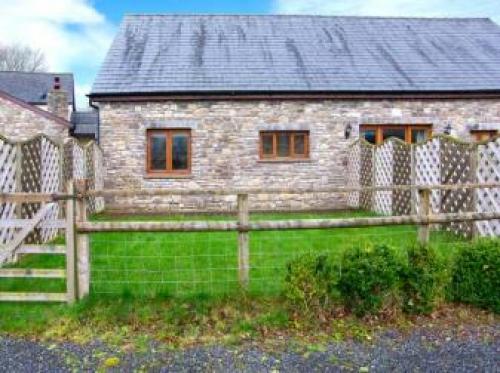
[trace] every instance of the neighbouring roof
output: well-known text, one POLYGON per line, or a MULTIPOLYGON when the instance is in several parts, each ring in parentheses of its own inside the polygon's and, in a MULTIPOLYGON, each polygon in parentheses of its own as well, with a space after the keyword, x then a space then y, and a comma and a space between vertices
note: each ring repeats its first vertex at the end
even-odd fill
POLYGON ((128 15, 124 19, 93 85, 91 96, 142 93, 172 93, 319 92, 443 92, 500 91, 500 27, 488 19, 445 19, 305 16, 273 15, 269 16, 227 15, 128 15))
POLYGON ((77 137, 92 137, 93 139, 97 139, 97 132, 99 120, 99 115, 96 109, 91 111, 75 111, 71 113, 71 122, 73 125, 73 135, 77 137))
POLYGON ((47 95, 49 91, 54 86, 54 77, 60 77, 61 86, 68 94, 68 104, 73 105, 74 101, 74 78, 72 73, 54 73, 36 72, 34 73, 24 72, 0 71, 0 89, 21 100, 34 105, 47 105, 47 95))

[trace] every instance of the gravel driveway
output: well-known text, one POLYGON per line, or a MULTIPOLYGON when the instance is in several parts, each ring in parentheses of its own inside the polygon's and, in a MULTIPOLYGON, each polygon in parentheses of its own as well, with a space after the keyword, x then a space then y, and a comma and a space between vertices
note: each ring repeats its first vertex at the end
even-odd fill
POLYGON ((334 343, 314 349, 297 351, 291 348, 285 351, 270 353, 251 345, 243 347, 230 347, 216 346, 191 348, 180 351, 169 351, 158 345, 151 345, 147 353, 124 353, 98 342, 86 345, 41 343, 17 339, 0 338, 0 372, 94 371, 105 368, 119 372, 143 370, 165 372, 195 372, 199 371, 230 372, 332 372, 340 371, 371 372, 397 371, 402 372, 500 372, 500 325, 479 329, 472 327, 451 333, 420 329, 405 337, 397 332, 386 332, 378 337, 370 344, 351 341, 334 343))

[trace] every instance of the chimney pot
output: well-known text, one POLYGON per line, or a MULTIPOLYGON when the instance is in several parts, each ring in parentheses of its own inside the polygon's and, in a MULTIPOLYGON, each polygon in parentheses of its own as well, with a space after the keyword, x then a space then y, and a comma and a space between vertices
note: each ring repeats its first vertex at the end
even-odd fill
POLYGON ((54 76, 54 84, 53 86, 54 90, 59 90, 61 88, 60 83, 60 77, 56 76, 55 78, 54 76))

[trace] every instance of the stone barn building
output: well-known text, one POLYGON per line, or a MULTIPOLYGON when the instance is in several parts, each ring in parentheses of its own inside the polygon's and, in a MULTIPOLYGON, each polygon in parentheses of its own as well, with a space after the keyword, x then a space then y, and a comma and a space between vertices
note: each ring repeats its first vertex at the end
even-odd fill
MULTIPOLYGON (((360 136, 377 145, 392 135, 412 144, 436 134, 445 133, 467 140, 492 136, 500 129, 500 27, 488 19, 440 19, 300 16, 166 15, 128 15, 123 21, 92 88, 90 99, 100 110, 100 144, 104 152, 107 174, 105 183, 108 188, 185 188, 278 187, 301 188, 345 185, 345 165, 348 145, 360 136)), ((119 210, 146 210, 219 208, 235 201, 222 198, 179 198, 111 199, 107 207, 119 210)), ((251 208, 258 209, 342 208, 347 205, 343 195, 251 196, 251 208)))

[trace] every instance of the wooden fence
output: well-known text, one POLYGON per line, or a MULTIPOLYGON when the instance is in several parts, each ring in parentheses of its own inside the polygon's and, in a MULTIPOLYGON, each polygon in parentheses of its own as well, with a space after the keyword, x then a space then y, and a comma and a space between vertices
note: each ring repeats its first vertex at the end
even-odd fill
MULTIPOLYGON (((347 165, 347 184, 351 187, 385 186, 396 185, 412 185, 423 187, 432 185, 473 183, 482 184, 500 181, 500 137, 484 143, 468 143, 446 136, 437 136, 425 142, 413 145, 407 144, 395 138, 390 138, 380 145, 374 146, 360 139, 350 146, 347 165)), ((430 207, 433 214, 444 213, 487 212, 500 211, 500 188, 465 189, 444 190, 432 189, 430 207)), ((395 190, 351 192, 348 197, 348 206, 355 208, 361 208, 387 215, 407 215, 417 213, 422 204, 416 190, 395 190)), ((500 220, 474 222, 451 222, 444 224, 445 229, 469 238, 476 234, 482 236, 500 236, 500 220)))
POLYGON ((471 222, 500 219, 500 210, 480 212, 451 212, 434 214, 431 208, 431 196, 434 191, 445 193, 466 189, 493 190, 500 187, 500 183, 437 185, 422 187, 409 185, 358 187, 341 187, 301 190, 276 189, 174 190, 163 189, 153 190, 132 189, 126 190, 102 190, 88 189, 90 184, 85 179, 76 182, 70 181, 65 191, 57 193, 1 193, 0 203, 33 203, 46 204, 37 213, 30 223, 18 221, 16 227, 20 227, 23 234, 44 224, 54 228, 65 229, 66 244, 64 248, 58 247, 22 245, 20 231, 11 251, 12 256, 22 253, 54 253, 66 255, 66 270, 20 269, 0 268, 0 277, 26 277, 65 278, 67 286, 67 293, 16 293, 0 292, 0 301, 64 301, 73 302, 89 294, 91 273, 90 260, 89 234, 96 232, 209 232, 238 231, 238 275, 240 284, 244 288, 248 286, 250 279, 250 231, 257 231, 312 229, 322 229, 402 225, 417 225, 419 242, 428 243, 430 228, 432 224, 463 224, 471 222), (249 221, 249 193, 272 193, 377 193, 384 192, 417 194, 421 204, 418 212, 400 216, 391 216, 327 219, 268 220, 249 221), (238 217, 236 221, 131 222, 93 222, 88 220, 88 206, 92 200, 106 196, 141 195, 181 195, 237 195, 238 217), (64 202, 65 207, 65 220, 57 219, 42 223, 44 216, 57 204, 64 202))
MULTIPOLYGON (((64 191, 64 186, 67 180, 87 178, 92 189, 101 189, 103 185, 103 165, 102 154, 98 146, 92 142, 83 147, 74 139, 69 139, 63 144, 58 143, 44 135, 39 135, 25 141, 11 141, 0 135, 0 193, 33 193, 52 194, 64 191)), ((12 241, 18 236, 19 220, 32 221, 39 211, 43 208, 44 202, 7 202, 3 201, 0 205, 0 254, 6 251, 12 241)), ((34 244, 47 242, 55 238, 58 233, 58 229, 42 224, 56 219, 63 214, 60 203, 50 204, 50 210, 45 212, 40 223, 23 239, 23 243, 34 244)), ((104 202, 102 198, 95 198, 89 205, 90 212, 96 212, 104 209, 104 202)))

